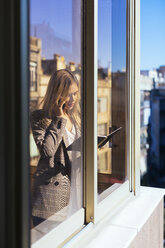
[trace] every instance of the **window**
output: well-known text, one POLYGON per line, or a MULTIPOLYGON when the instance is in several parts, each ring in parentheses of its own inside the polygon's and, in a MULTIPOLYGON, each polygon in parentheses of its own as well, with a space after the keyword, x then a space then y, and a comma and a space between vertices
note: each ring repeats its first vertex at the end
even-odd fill
POLYGON ((138 95, 134 96, 135 88, 138 92, 137 83, 138 79, 135 64, 135 57, 136 51, 134 23, 136 19, 133 2, 126 0, 109 0, 87 1, 65 0, 65 4, 56 0, 42 1, 31 1, 30 8, 30 110, 31 128, 29 132, 30 138, 30 155, 32 211, 31 241, 32 247, 43 247, 51 240, 60 244, 68 237, 82 228, 86 224, 92 222, 96 224, 111 210, 134 194, 138 187, 139 173, 135 166, 138 157, 135 152, 138 141, 135 131, 135 124, 138 114, 138 95), (52 95, 53 89, 49 90, 58 81, 62 84, 57 75, 60 70, 75 78, 68 88, 67 97, 79 97, 77 112, 77 116, 69 116, 69 110, 65 111, 67 103, 64 90, 59 94, 60 98, 52 95), (49 151, 41 150, 45 147, 47 136, 51 141, 48 146, 54 149, 53 155, 48 155, 49 151), (65 129, 61 136, 57 149, 54 146, 61 124, 65 129), (73 136, 77 131, 77 124, 78 110, 80 119, 79 136, 73 136), (64 237, 58 235, 61 229, 65 230, 64 237), (70 143, 65 144, 65 133, 70 143), (58 101, 50 104, 50 99, 55 99, 58 101), (73 86, 75 82, 78 82, 76 90, 73 86), (105 140, 109 134, 112 136, 109 140, 105 140), (40 118, 44 109, 44 117, 40 118), (55 109, 51 111, 53 105, 55 109))
MULTIPOLYGON (((100 224, 101 220, 112 214, 114 209, 139 190, 139 137, 140 129, 138 125, 140 116, 139 109, 139 44, 139 1, 122 0, 102 1, 87 0, 79 1, 75 0, 55 1, 35 1, 31 4, 28 0, 20 1, 13 7, 10 1, 2 1, 1 26, 2 36, 6 38, 1 40, 2 70, 0 97, 1 102, 0 106, 2 119, 1 124, 1 170, 2 208, 1 215, 3 231, 2 240, 5 246, 25 247, 30 246, 29 232, 31 229, 31 238, 32 248, 53 247, 64 243, 69 238, 85 227, 87 231, 100 224), (33 202, 29 200, 29 184, 29 173, 31 180, 31 187, 35 186, 36 166, 40 157, 36 142, 33 137, 40 131, 42 140, 48 132, 43 135, 43 130, 29 128, 29 113, 36 111, 42 104, 50 77, 53 72, 54 68, 65 69, 65 65, 81 86, 78 91, 80 95, 81 131, 81 160, 80 165, 83 176, 79 172, 79 178, 83 181, 82 190, 81 206, 65 220, 58 222, 47 218, 32 229, 32 217, 29 213, 29 205, 33 202), (117 106, 114 104, 116 99, 115 87, 118 82, 113 70, 113 64, 117 58, 119 62, 123 61, 121 56, 117 57, 114 45, 122 45, 117 34, 118 28, 113 30, 113 25, 119 20, 117 16, 122 8, 124 10, 120 18, 125 17, 120 31, 127 30, 119 33, 124 37, 126 47, 124 57, 125 67, 121 67, 118 74, 123 75, 121 85, 125 87, 122 96, 125 101, 122 107, 124 115, 122 129, 114 137, 124 132, 123 138, 126 142, 125 147, 122 140, 122 154, 125 158, 123 162, 124 166, 120 169, 119 165, 113 159, 118 159, 113 150, 114 141, 105 145, 102 149, 98 150, 98 136, 108 136, 109 128, 113 126, 115 111, 117 106), (103 20, 107 20, 104 27, 105 35, 102 40, 108 39, 106 59, 106 65, 103 65, 99 54, 103 46, 99 40, 99 25, 103 20), (114 180, 110 186, 108 179, 115 171, 116 175, 114 180), (123 182, 117 182, 118 176, 123 176, 123 182), (32 13, 33 3, 37 10, 32 13), (30 24, 28 13, 30 4, 30 24), (108 11, 103 10, 101 6, 105 6, 108 11), (44 21, 46 17, 50 18, 48 22, 44 21), (10 14, 6 15, 7 10, 10 10, 10 14), (28 32, 31 23, 30 36, 28 32), (101 9, 105 14, 100 15, 101 9), (55 25, 50 26, 53 20, 55 25), (110 70, 106 70, 107 65, 110 70)), ((66 179, 67 189, 69 185, 70 165, 66 174, 62 164, 58 164, 66 179)), ((77 92, 72 92, 73 88, 69 88, 68 94, 62 97, 72 97, 77 96, 77 92)), ((42 186, 49 185, 51 180, 50 174, 46 173, 46 180, 42 186)), ((45 158, 52 169, 53 162, 61 162, 57 160, 45 158)), ((49 126, 50 118, 46 119, 41 124, 49 126)), ((53 187, 59 187, 59 179, 53 182, 53 187)), ((57 102, 62 104, 64 99, 60 98, 57 102)), ((34 125, 38 125, 39 118, 34 125)), ((114 125, 119 127, 120 122, 114 125)), ((49 172, 47 166, 45 172, 49 172)), ((40 169, 40 180, 42 178, 40 169)))
POLYGON ((37 91, 37 63, 35 62, 31 62, 30 65, 30 85, 31 91, 37 91))
POLYGON ((98 193, 100 194, 105 191, 114 184, 116 185, 115 189, 126 181, 128 177, 128 170, 125 157, 128 140, 126 136, 126 114, 128 102, 126 96, 126 86, 128 83, 126 80, 127 71, 126 64, 126 1, 118 1, 106 0, 102 1, 98 1, 98 84, 97 88, 98 102, 98 136, 101 135, 99 131, 99 124, 106 125, 107 128, 103 134, 106 136, 118 129, 118 130, 110 140, 105 145, 98 149, 98 193))
POLYGON ((32 213, 31 220, 31 241, 32 245, 39 241, 42 237, 76 214, 78 214, 77 222, 80 227, 84 222, 83 195, 83 104, 82 58, 81 35, 82 31, 81 4, 81 0, 77 1, 66 0, 60 3, 58 0, 40 1, 30 0, 30 7, 30 73, 30 130, 29 134, 30 146, 31 208, 32 213))

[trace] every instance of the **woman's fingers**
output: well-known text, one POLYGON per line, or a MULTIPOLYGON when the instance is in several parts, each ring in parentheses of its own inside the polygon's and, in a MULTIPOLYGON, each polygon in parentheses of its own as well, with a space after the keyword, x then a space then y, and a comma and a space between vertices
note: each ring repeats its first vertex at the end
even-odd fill
POLYGON ((62 108, 65 103, 65 100, 61 100, 59 104, 59 108, 62 108))
POLYGON ((54 115, 57 116, 64 116, 64 114, 63 107, 66 101, 67 100, 65 100, 61 98, 58 100, 59 101, 55 103, 54 106, 54 115))
POLYGON ((64 111, 64 105, 66 101, 66 98, 65 101, 63 98, 62 100, 62 96, 55 104, 54 102, 54 115, 57 116, 63 116, 61 117, 65 118, 64 111))
POLYGON ((61 96, 56 104, 58 105, 56 106, 60 108, 64 105, 65 101, 61 96))

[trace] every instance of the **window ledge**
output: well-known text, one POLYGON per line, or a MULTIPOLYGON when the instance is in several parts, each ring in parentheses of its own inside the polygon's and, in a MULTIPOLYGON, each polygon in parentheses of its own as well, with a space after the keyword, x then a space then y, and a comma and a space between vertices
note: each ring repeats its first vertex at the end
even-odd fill
POLYGON ((85 247, 89 248, 100 247, 123 248, 130 247, 130 248, 139 247, 163 247, 163 198, 165 193, 165 189, 161 189, 146 187, 141 187, 139 195, 130 199, 125 205, 120 207, 112 218, 112 214, 105 217, 102 221, 95 225, 91 223, 88 225, 65 245, 63 247, 67 248, 70 247, 85 247), (151 244, 147 243, 147 239, 153 242, 151 244), (145 244, 149 244, 144 246, 139 246, 141 242, 141 244, 145 244), (136 239, 136 244, 134 242, 136 239))

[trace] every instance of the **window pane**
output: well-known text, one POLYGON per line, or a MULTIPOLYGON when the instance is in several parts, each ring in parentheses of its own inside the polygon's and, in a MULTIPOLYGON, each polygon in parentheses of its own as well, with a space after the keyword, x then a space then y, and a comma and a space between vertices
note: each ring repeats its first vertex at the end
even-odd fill
POLYGON ((113 185, 114 189, 120 186, 127 178, 126 159, 125 155, 126 153, 126 132, 125 134, 126 127, 126 77, 126 1, 120 0, 99 0, 98 3, 98 124, 98 191, 99 196, 97 200, 104 199, 103 194, 107 195, 107 191, 112 192, 109 188, 113 185), (108 142, 104 141, 107 136, 112 133, 113 132, 115 133, 108 142))
POLYGON ((42 1, 36 0, 30 0, 30 63, 29 67, 30 81, 30 135, 30 156, 31 182, 32 236, 32 243, 41 237, 69 217, 83 206, 82 202, 83 190, 82 184, 83 180, 82 157, 82 130, 83 117, 82 108, 82 88, 81 78, 82 73, 81 64, 81 0, 63 0, 65 1, 53 0, 42 1))

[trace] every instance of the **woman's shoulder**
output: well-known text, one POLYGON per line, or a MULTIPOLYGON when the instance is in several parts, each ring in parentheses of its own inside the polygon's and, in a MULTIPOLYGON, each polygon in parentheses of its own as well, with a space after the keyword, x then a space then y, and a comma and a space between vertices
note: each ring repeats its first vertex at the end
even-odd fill
POLYGON ((39 120, 47 117, 46 116, 46 115, 44 110, 42 109, 38 109, 33 111, 30 113, 30 118, 31 120, 36 119, 37 120, 38 119, 39 120))
POLYGON ((40 109, 36 110, 30 113, 30 119, 31 123, 35 123, 33 122, 37 123, 36 122, 44 127, 45 127, 49 126, 52 120, 48 118, 44 110, 43 109, 40 109))

